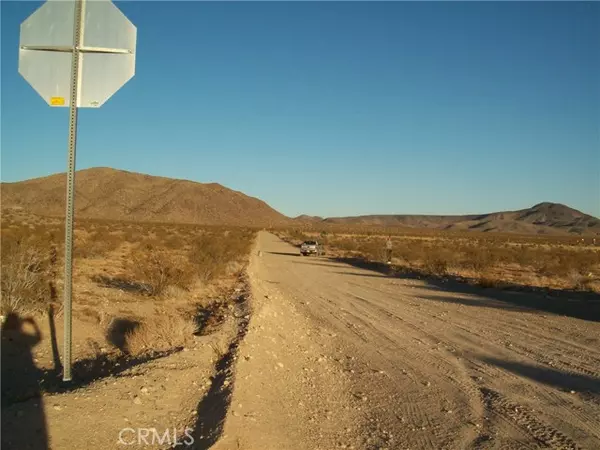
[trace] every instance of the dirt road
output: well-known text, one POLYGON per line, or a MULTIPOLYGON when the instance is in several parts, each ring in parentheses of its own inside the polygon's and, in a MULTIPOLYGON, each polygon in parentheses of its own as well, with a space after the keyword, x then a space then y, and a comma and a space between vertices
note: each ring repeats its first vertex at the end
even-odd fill
POLYGON ((322 258, 299 256, 296 248, 263 231, 259 237, 249 270, 254 296, 254 309, 248 332, 239 349, 234 391, 223 434, 214 448, 279 449, 387 448, 391 449, 530 448, 600 448, 600 322, 555 314, 519 306, 521 293, 502 297, 496 292, 386 276, 322 258))

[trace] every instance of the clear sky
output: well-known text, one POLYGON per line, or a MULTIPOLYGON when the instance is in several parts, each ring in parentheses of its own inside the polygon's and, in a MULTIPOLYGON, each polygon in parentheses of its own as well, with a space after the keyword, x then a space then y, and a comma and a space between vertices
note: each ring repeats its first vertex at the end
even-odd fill
MULTIPOLYGON (((523 208, 544 201, 560 202, 600 217, 600 2, 377 2, 232 2, 115 2, 139 29, 136 75, 100 109, 81 109, 77 169, 102 166, 203 182, 215 182, 260 198, 286 215, 311 214, 329 216, 380 213, 474 213, 523 208)), ((50 108, 18 73, 18 25, 42 3, 1 1, 1 47, 1 181, 21 180, 65 171, 68 124, 67 108, 50 108)))

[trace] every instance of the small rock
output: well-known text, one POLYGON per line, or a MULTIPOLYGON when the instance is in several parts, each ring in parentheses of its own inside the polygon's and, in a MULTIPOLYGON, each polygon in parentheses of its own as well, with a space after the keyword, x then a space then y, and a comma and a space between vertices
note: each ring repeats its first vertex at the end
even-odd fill
POLYGON ((137 405, 141 405, 142 403, 141 399, 137 396, 135 396, 133 400, 133 403, 137 405))
POLYGON ((144 394, 148 394, 149 391, 147 387, 143 387, 139 390, 144 394))
POLYGON ((284 364, 280 362, 277 364, 280 368, 283 368, 284 366, 284 364))
POLYGON ((577 392, 573 390, 570 391, 571 394, 575 394, 577 392))
POLYGON ((54 405, 53 408, 58 411, 60 411, 62 408, 58 405, 54 405))

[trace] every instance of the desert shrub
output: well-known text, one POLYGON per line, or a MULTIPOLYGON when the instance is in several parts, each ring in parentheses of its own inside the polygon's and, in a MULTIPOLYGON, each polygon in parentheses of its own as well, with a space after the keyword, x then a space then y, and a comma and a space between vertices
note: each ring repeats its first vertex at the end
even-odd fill
POLYGON ((124 242, 135 243, 140 241, 143 237, 143 233, 139 228, 131 226, 128 227, 123 229, 122 232, 122 239, 124 242))
POLYGON ((178 314, 164 308, 162 309, 157 309, 154 315, 150 318, 145 320, 126 334, 125 339, 126 348, 128 352, 135 355, 149 351, 167 351, 179 347, 189 345, 193 340, 193 334, 196 330, 196 325, 194 320, 190 317, 186 317, 182 314, 178 314))
POLYGON ((579 272, 575 271, 571 271, 568 276, 569 288, 580 291, 593 291, 592 285, 594 280, 591 276, 583 274, 579 272))
POLYGON ((397 258, 401 259, 407 263, 410 264, 415 262, 422 258, 424 253, 421 243, 410 240, 404 240, 398 243, 394 243, 393 254, 397 258))
POLYGON ((91 258, 104 256, 108 253, 117 249, 123 241, 122 236, 112 233, 107 230, 97 230, 85 238, 81 239, 76 238, 73 253, 74 257, 79 258, 91 258))
POLYGON ((553 277, 551 276, 567 277, 572 273, 577 273, 582 275, 586 275, 593 271, 596 266, 600 264, 600 253, 592 251, 573 250, 561 249, 551 249, 540 252, 536 265, 536 270, 543 275, 553 277))
POLYGON ((288 232, 289 239, 293 241, 304 241, 309 239, 309 236, 303 232, 304 231, 297 229, 295 229, 288 232))
POLYGON ((555 276, 559 276, 564 277, 568 275, 570 271, 569 267, 561 263, 561 258, 553 256, 549 256, 542 258, 535 264, 535 270, 539 275, 551 277, 555 276))
POLYGON ((193 264, 196 269, 198 274, 203 281, 209 281, 220 276, 225 273, 229 264, 240 260, 249 254, 254 236, 254 232, 247 230, 232 230, 234 231, 216 232, 212 232, 206 233, 195 238, 191 245, 191 248, 188 254, 189 261, 193 264))
POLYGON ((514 261, 523 267, 536 267, 540 262, 539 252, 535 252, 532 248, 522 244, 515 247, 513 251, 514 261))
POLYGON ((499 288, 504 287, 504 283, 496 277, 491 274, 487 273, 482 273, 475 281, 476 285, 485 288, 499 288))
POLYGON ((471 269, 477 272, 481 272, 489 268, 495 264, 496 256, 487 248, 467 247, 463 252, 463 257, 459 265, 461 267, 471 269))
POLYGON ((1 267, 1 309, 3 315, 13 312, 20 314, 40 312, 47 309, 52 298, 53 265, 56 261, 56 253, 48 246, 44 246, 34 238, 23 235, 17 236, 3 233, 2 242, 1 267))
POLYGON ((563 258, 561 262, 570 269, 583 275, 587 275, 600 265, 600 252, 589 250, 578 250, 564 251, 563 249, 563 258))
POLYGON ((358 244, 356 240, 351 238, 342 238, 335 241, 335 247, 341 250, 350 251, 357 251, 358 249, 358 244))
POLYGON ((377 261, 385 259, 385 243, 383 240, 377 239, 374 240, 370 239, 365 241, 360 241, 356 246, 356 250, 367 259, 377 260, 377 261))
POLYGON ((173 227, 169 228, 165 227, 157 227, 153 229, 153 233, 157 240, 163 243, 170 239, 176 231, 173 227))
POLYGON ((319 242, 324 246, 328 246, 331 242, 331 238, 327 234, 321 233, 318 239, 319 242))
POLYGON ((179 250, 183 248, 186 243, 186 238, 181 236, 178 232, 171 232, 166 237, 162 238, 161 242, 165 247, 170 249, 179 250))
POLYGON ((189 262, 184 256, 165 250, 165 249, 146 244, 132 251, 132 253, 126 264, 126 270, 128 275, 132 277, 135 281, 146 285, 148 294, 152 296, 159 296, 163 295, 169 286, 175 286, 184 289, 188 289, 194 278, 194 269, 189 262))
POLYGON ((427 254, 423 262, 423 267, 426 272, 431 275, 438 276, 442 276, 447 274, 448 270, 448 260, 441 255, 427 254))

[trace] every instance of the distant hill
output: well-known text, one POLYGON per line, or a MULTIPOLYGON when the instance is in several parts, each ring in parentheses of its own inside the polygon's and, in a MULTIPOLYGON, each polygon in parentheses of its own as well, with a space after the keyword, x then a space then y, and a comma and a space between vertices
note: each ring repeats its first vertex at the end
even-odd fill
POLYGON ((319 216, 300 215, 300 216, 295 217, 293 220, 297 222, 315 223, 322 222, 323 218, 319 216))
MULTIPOLYGON (((209 225, 245 225, 266 227, 290 225, 301 226, 313 226, 333 224, 438 229, 446 230, 560 235, 571 234, 600 235, 600 220, 564 205, 546 202, 523 210, 474 215, 374 215, 326 218, 304 215, 292 219, 280 213, 261 200, 227 188, 217 183, 202 183, 141 174, 108 168, 93 168, 76 172, 76 217, 134 221, 190 223, 209 225)), ((1 183, 1 208, 19 208, 38 215, 64 217, 66 173, 14 183, 1 183)))
MULTIPOLYGON (((241 225, 266 226, 287 223, 290 219, 273 209, 263 201, 213 183, 206 184, 189 181, 147 175, 108 168, 93 168, 76 172, 76 216, 86 218, 100 218, 120 220, 192 223, 211 225, 241 225)), ((1 184, 2 208, 19 207, 32 213, 49 216, 65 216, 65 200, 66 174, 58 174, 20 182, 1 184)))
POLYGON ((555 203, 545 202, 523 210, 499 212, 477 215, 452 215, 448 216, 436 215, 370 215, 349 217, 325 218, 322 223, 333 224, 396 227, 421 228, 440 229, 460 231, 499 232, 505 233, 562 235, 571 234, 600 235, 600 220, 596 218, 564 205, 555 203))

